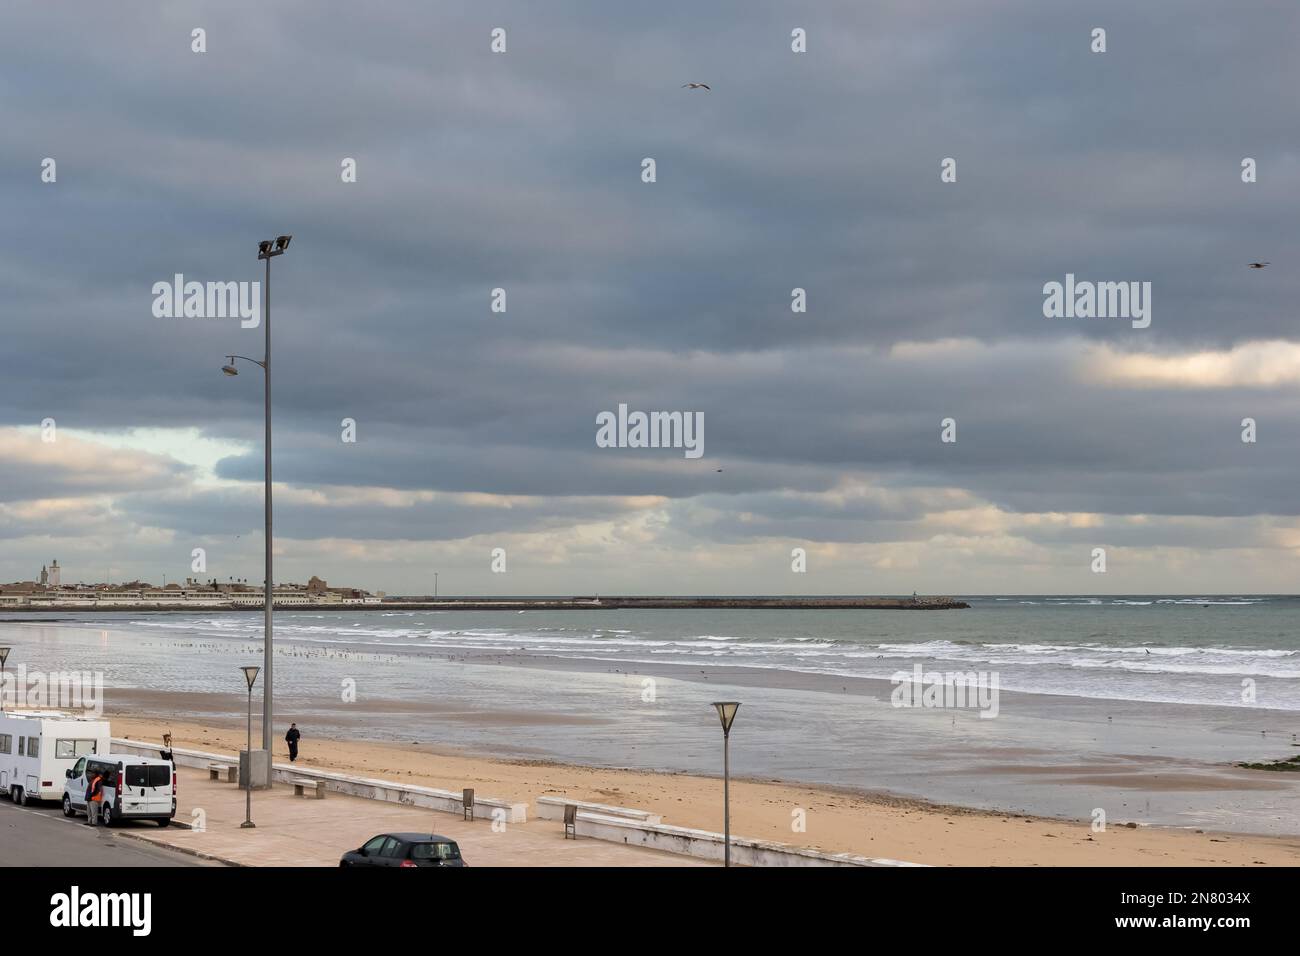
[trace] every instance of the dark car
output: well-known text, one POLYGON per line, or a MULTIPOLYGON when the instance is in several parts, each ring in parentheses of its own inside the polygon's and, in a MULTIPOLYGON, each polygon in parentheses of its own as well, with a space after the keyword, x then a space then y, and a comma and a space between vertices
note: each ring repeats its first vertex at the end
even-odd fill
POLYGON ((435 834, 419 833, 393 833, 375 836, 358 849, 345 853, 340 861, 339 867, 466 867, 456 842, 446 837, 435 834))

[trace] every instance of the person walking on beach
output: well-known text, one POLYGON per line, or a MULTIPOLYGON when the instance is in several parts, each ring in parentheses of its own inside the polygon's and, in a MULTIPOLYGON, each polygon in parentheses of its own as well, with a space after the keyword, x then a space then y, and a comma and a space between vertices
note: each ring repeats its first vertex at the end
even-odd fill
POLYGON ((295 763, 298 753, 298 742, 301 737, 301 732, 296 728, 296 723, 292 723, 290 728, 285 737, 289 750, 290 761, 295 763))
POLYGON ((172 748, 172 734, 169 732, 164 734, 162 738, 163 742, 163 749, 160 750, 161 759, 166 760, 174 764, 174 758, 172 748))
POLYGON ((99 822, 99 812, 101 807, 103 795, 102 788, 102 776, 96 769, 88 785, 86 793, 87 820, 85 825, 94 826, 99 822))

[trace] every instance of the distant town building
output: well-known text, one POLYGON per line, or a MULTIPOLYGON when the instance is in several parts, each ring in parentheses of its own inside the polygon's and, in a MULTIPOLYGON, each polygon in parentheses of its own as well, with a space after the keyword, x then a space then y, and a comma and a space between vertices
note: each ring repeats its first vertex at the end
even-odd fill
MULTIPOLYGON (((29 607, 91 609, 95 608, 141 606, 153 607, 262 608, 265 602, 264 588, 251 586, 245 580, 222 582, 186 578, 183 585, 174 582, 161 587, 137 580, 117 585, 99 584, 66 586, 61 585, 61 569, 56 560, 41 569, 39 581, 0 584, 0 607, 29 607)), ((313 575, 307 584, 280 584, 273 588, 274 606, 311 606, 379 604, 384 596, 383 591, 376 595, 362 589, 328 586, 323 579, 313 575)))

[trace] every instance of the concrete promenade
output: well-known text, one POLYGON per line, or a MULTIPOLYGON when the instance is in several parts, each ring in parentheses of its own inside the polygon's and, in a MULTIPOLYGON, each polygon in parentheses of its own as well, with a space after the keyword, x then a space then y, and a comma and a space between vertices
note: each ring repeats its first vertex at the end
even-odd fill
POLYGON ((402 831, 435 832, 456 840, 469 866, 699 866, 712 863, 668 853, 589 839, 565 840, 562 823, 542 820, 507 825, 495 833, 490 815, 466 822, 458 815, 331 793, 322 799, 294 796, 292 786, 277 783, 270 791, 254 791, 252 817, 257 829, 240 829, 245 816, 245 793, 233 783, 210 781, 205 771, 179 767, 177 822, 190 823, 199 809, 206 829, 159 828, 150 823, 125 826, 123 834, 200 855, 248 866, 337 866, 342 852, 357 848, 376 833, 402 831))

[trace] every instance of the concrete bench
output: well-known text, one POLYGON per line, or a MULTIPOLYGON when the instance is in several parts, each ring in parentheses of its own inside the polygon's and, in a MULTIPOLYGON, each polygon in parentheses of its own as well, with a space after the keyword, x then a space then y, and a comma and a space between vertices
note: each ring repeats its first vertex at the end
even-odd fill
POLYGON ((325 793, 324 781, 304 778, 291 778, 288 782, 293 786, 295 796, 305 796, 307 791, 311 790, 313 796, 317 799, 324 799, 325 793))
POLYGON ((210 781, 218 781, 224 776, 229 783, 237 783, 237 769, 235 766, 221 763, 209 763, 207 766, 210 781))
POLYGON ((575 806, 578 812, 585 814, 595 814, 653 826, 662 823, 662 815, 640 810, 612 806, 557 797, 537 797, 535 801, 538 819, 561 821, 564 817, 564 808, 569 805, 575 806))

